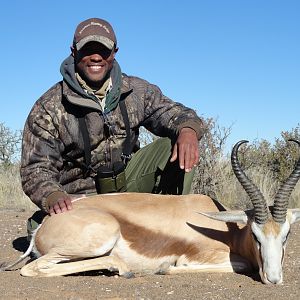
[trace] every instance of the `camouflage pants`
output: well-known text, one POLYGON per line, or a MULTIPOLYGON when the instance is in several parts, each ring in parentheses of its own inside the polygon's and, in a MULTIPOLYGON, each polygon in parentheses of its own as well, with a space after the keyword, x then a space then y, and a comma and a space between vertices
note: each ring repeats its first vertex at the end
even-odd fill
MULTIPOLYGON (((172 151, 172 147, 171 140, 167 138, 160 138, 136 152, 128 164, 125 171, 127 186, 127 192, 153 193, 168 194, 186 194, 190 193, 192 181, 194 174, 194 170, 189 173, 186 173, 179 168, 178 160, 172 163, 169 162, 172 151)), ((39 226, 46 213, 41 211, 36 211, 32 217, 28 219, 27 225, 28 239, 30 239, 34 230, 39 226)))

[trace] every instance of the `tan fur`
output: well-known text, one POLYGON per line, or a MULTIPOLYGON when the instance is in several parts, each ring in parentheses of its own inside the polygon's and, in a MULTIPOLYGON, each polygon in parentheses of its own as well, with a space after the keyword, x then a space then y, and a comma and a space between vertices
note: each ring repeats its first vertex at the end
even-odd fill
POLYGON ((118 270, 121 275, 127 276, 130 270, 143 273, 146 269, 154 272, 175 273, 178 266, 178 272, 198 270, 232 271, 236 268, 246 270, 251 269, 253 257, 241 257, 241 246, 236 240, 245 240, 248 235, 244 229, 232 224, 228 224, 207 218, 196 212, 217 212, 225 209, 219 204, 214 202, 211 198, 201 195, 188 195, 180 196, 131 193, 92 196, 74 201, 72 210, 67 212, 49 217, 45 220, 35 236, 35 243, 37 250, 41 253, 41 257, 22 268, 21 274, 25 276, 56 276, 104 268, 118 270))
POLYGON ((277 236, 279 234, 280 230, 280 225, 277 223, 271 218, 270 218, 266 224, 264 224, 263 228, 263 232, 266 236, 271 235, 277 236))
POLYGON ((138 225, 131 222, 119 216, 115 216, 118 221, 120 225, 121 233, 123 237, 129 244, 131 249, 132 249, 138 253, 150 258, 170 256, 174 255, 179 256, 184 254, 187 256, 192 256, 196 255, 199 251, 197 247, 191 242, 187 242, 187 240, 183 238, 172 237, 172 236, 151 230, 143 226, 138 225), (151 247, 148 246, 151 244, 151 247))

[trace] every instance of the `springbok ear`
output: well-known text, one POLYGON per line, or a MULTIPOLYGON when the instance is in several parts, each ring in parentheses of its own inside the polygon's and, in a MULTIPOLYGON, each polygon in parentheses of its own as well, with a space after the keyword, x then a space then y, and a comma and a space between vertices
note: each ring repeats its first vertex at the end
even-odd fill
POLYGON ((222 211, 220 212, 197 212, 200 214, 212 219, 225 222, 229 222, 238 223, 247 224, 248 221, 250 217, 250 211, 222 211))
POLYGON ((292 224, 296 222, 299 222, 300 220, 300 209, 298 208, 294 208, 296 209, 288 209, 288 213, 290 216, 290 224, 292 224))

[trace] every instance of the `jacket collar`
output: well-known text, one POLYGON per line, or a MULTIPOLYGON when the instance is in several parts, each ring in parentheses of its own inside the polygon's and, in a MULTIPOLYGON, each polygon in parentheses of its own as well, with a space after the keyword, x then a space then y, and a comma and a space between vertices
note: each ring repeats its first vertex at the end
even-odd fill
MULTIPOLYGON (((62 83, 62 92, 66 100, 74 105, 81 107, 89 108, 95 111, 101 112, 103 111, 100 104, 96 99, 89 97, 85 94, 82 95, 82 94, 75 91, 71 88, 69 84, 64 80, 62 83)), ((127 97, 132 91, 132 90, 128 81, 128 78, 126 74, 122 74, 121 87, 121 92, 120 99, 123 99, 127 97)))
MULTIPOLYGON (((101 106, 97 98, 94 94, 90 94, 83 90, 76 77, 75 72, 75 68, 74 57, 70 55, 69 57, 65 59, 61 65, 60 70, 63 77, 63 93, 66 99, 71 103, 78 106, 90 108, 97 111, 102 111, 101 106)), ((112 84, 112 88, 108 94, 106 99, 106 103, 104 111, 106 114, 110 111, 115 109, 120 99, 122 93, 127 93, 129 90, 128 82, 122 77, 126 74, 122 75, 119 65, 115 59, 113 67, 111 71, 112 84)))

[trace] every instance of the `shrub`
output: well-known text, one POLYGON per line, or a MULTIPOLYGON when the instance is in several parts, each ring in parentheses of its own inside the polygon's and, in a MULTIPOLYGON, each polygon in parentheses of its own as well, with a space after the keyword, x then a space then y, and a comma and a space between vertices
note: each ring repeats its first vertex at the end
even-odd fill
MULTIPOLYGON (((237 180, 231 168, 230 157, 224 155, 224 146, 232 128, 220 128, 215 119, 207 119, 208 131, 200 143, 200 161, 197 167, 193 185, 193 192, 205 194, 215 199, 232 208, 250 208, 252 206, 246 193, 237 180)), ((299 146, 294 143, 286 141, 291 138, 300 140, 299 130, 299 126, 289 132, 281 132, 282 139, 277 139, 273 146, 265 140, 257 141, 253 144, 241 146, 239 152, 239 160, 243 169, 247 175, 261 191, 269 204, 272 204, 272 200, 279 187, 291 173, 300 156, 300 151, 299 146)), ((289 206, 292 207, 300 207, 300 183, 298 183, 292 193, 289 206)))

